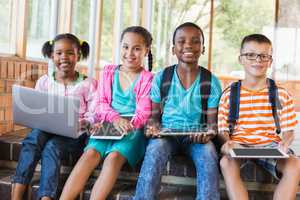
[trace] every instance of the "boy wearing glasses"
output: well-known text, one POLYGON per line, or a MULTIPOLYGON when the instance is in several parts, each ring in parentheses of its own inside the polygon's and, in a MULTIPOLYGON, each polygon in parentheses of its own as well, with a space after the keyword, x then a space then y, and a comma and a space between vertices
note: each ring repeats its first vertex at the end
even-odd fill
POLYGON ((232 148, 242 147, 277 147, 289 154, 289 158, 285 159, 250 159, 271 173, 276 179, 281 179, 274 193, 274 199, 295 199, 300 177, 300 161, 292 152, 289 147, 294 138, 294 130, 297 123, 296 116, 292 99, 289 93, 281 87, 277 87, 277 94, 281 107, 277 112, 279 122, 276 126, 269 97, 269 88, 271 80, 267 78, 267 69, 272 65, 272 46, 271 42, 266 36, 259 34, 253 34, 245 37, 242 42, 240 51, 239 62, 244 67, 245 73, 245 79, 240 82, 239 92, 238 117, 233 127, 229 118, 230 102, 231 87, 225 90, 221 98, 219 105, 218 122, 219 136, 223 143, 221 150, 223 156, 220 162, 221 170, 225 181, 228 197, 233 200, 243 200, 248 199, 248 194, 246 188, 241 179, 240 174, 240 166, 248 160, 242 159, 235 159, 230 157, 229 153, 232 148), (278 124, 281 126, 278 132, 278 126, 278 124))

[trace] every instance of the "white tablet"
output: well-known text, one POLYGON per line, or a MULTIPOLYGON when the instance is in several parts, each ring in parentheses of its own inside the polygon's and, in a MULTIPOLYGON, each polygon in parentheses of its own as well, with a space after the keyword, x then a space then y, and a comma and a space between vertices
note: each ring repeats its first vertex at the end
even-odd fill
POLYGON ((234 158, 276 158, 278 159, 283 158, 287 158, 290 156, 284 152, 280 149, 276 148, 235 148, 230 151, 230 155, 234 158))
POLYGON ((103 121, 102 125, 97 132, 93 133, 90 137, 94 139, 108 139, 119 140, 123 138, 125 134, 126 133, 121 133, 114 127, 112 123, 104 122, 103 121))
POLYGON ((214 134, 213 132, 209 131, 206 129, 201 129, 195 130, 185 131, 174 129, 162 129, 159 133, 159 135, 164 136, 186 136, 198 134, 214 134))
MULTIPOLYGON (((94 139, 104 139, 119 140, 123 138, 127 133, 122 133, 117 130, 114 126, 113 123, 106 122, 102 122, 102 126, 100 128, 97 132, 92 134, 90 137, 94 139)), ((121 117, 126 119, 130 121, 131 121, 134 115, 121 115, 121 117)))

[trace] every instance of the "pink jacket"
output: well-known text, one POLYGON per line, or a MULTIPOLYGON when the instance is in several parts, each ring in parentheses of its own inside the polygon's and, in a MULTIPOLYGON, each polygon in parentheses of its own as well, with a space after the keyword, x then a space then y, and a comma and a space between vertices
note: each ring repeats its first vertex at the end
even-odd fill
MULTIPOLYGON (((114 73, 118 65, 106 65, 103 70, 102 74, 98 88, 96 100, 98 105, 96 108, 94 118, 94 122, 105 121, 111 122, 120 117, 119 113, 114 110, 111 106, 112 100, 112 85, 114 77, 114 73)), ((150 94, 151 84, 153 76, 151 72, 144 70, 140 73, 140 77, 136 83, 133 90, 136 94, 136 107, 135 114, 132 120, 132 123, 135 128, 141 128, 145 125, 151 114, 151 102, 149 94, 150 94)))
POLYGON ((84 118, 90 121, 94 118, 93 117, 95 107, 93 99, 97 88, 97 81, 93 79, 89 78, 83 79, 84 75, 80 74, 79 78, 74 82, 66 86, 56 81, 55 81, 53 76, 49 77, 48 75, 44 75, 38 79, 37 83, 36 84, 35 89, 41 91, 45 91, 49 93, 56 94, 64 96, 75 96, 80 98, 80 108, 79 110, 80 118, 84 118))

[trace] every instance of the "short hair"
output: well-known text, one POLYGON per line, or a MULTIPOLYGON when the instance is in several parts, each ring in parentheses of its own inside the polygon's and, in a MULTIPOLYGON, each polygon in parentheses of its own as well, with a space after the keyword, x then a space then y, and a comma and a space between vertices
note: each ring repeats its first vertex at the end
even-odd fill
POLYGON ((259 43, 266 43, 272 46, 272 43, 265 35, 261 34, 251 34, 246 36, 245 36, 242 41, 241 43, 240 52, 244 47, 245 43, 247 43, 253 41, 259 43))
POLYGON ((175 38, 178 31, 178 30, 182 29, 186 27, 191 27, 195 28, 201 32, 201 34, 203 41, 203 45, 204 43, 204 35, 202 30, 199 26, 194 23, 190 22, 186 22, 178 26, 175 30, 173 34, 173 39, 172 41, 174 46, 175 44, 175 38))

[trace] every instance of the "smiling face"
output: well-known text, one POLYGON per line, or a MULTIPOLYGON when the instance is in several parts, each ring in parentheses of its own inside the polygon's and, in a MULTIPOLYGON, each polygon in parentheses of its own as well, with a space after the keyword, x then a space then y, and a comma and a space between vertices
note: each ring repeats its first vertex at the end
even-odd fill
MULTIPOLYGON (((247 56, 239 56, 239 60, 242 66, 243 65, 244 67, 246 76, 254 78, 264 78, 266 77, 268 68, 271 66, 272 62, 272 58, 267 61, 263 61, 259 55, 255 60, 251 60, 247 59, 247 56)), ((270 44, 266 43, 260 43, 253 41, 251 41, 244 44, 242 49, 241 51, 241 55, 244 54, 253 54, 268 55, 272 55, 272 47, 270 44)))
POLYGON ((128 68, 137 68, 142 66, 144 57, 146 56, 149 50, 148 46, 147 48, 146 46, 144 38, 139 34, 131 32, 128 32, 124 34, 121 45, 121 60, 123 65, 128 68))
POLYGON ((54 43, 52 58, 55 65, 59 73, 60 72, 61 72, 65 74, 70 74, 74 73, 76 64, 79 58, 79 54, 78 49, 70 40, 66 39, 62 39, 57 41, 54 43))
POLYGON ((196 65, 198 64, 198 60, 203 50, 203 39, 201 31, 195 28, 196 27, 187 26, 177 30, 174 40, 174 45, 172 49, 173 54, 175 54, 178 59, 179 64, 182 63, 190 65, 196 65))

